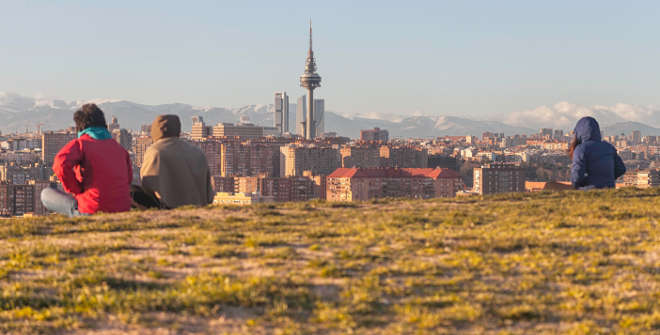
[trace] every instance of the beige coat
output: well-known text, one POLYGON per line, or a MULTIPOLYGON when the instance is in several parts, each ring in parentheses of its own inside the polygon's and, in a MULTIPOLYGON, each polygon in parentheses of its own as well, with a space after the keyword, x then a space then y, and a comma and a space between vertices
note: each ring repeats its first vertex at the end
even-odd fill
POLYGON ((210 181, 210 174, 206 157, 200 149, 176 137, 168 137, 160 139, 150 146, 145 152, 140 173, 144 190, 150 193, 157 193, 160 197, 161 204, 166 208, 173 208, 185 205, 206 205, 212 202, 214 196, 210 181))

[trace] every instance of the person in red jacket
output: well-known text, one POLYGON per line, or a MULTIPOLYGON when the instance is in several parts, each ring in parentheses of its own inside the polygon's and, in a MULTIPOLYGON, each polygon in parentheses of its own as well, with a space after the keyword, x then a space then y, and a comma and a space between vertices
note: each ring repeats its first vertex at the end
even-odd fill
POLYGON ((100 108, 93 104, 86 104, 74 113, 74 119, 78 133, 78 137, 67 144, 58 152, 54 159, 53 170, 61 182, 66 193, 54 188, 47 188, 42 191, 41 196, 42 202, 47 209, 62 214, 72 216, 93 214, 97 212, 119 212, 131 210, 130 186, 133 178, 130 157, 126 150, 113 139, 108 130, 104 115, 100 108))

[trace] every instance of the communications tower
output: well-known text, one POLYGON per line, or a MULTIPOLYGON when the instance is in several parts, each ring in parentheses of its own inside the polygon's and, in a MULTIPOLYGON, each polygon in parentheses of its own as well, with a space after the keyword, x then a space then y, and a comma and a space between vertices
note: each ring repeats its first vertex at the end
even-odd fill
POLYGON ((316 123, 314 119, 314 101, 313 90, 321 86, 321 76, 316 71, 316 65, 312 48, 312 27, 310 19, 309 42, 309 48, 305 67, 305 71, 300 77, 300 85, 307 90, 306 98, 307 100, 306 113, 305 132, 304 137, 309 140, 313 140, 317 135, 315 132, 316 128, 316 123))

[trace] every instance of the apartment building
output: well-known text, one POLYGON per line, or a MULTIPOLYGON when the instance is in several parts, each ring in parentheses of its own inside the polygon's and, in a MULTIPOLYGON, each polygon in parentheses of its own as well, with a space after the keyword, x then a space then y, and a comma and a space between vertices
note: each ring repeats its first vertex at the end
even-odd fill
POLYGON ((338 148, 332 147, 309 145, 303 145, 292 144, 280 147, 280 176, 303 176, 304 171, 310 171, 314 175, 328 175, 341 166, 341 156, 338 148))
POLYGON ((647 188, 660 186, 660 170, 654 169, 647 169, 645 170, 629 171, 624 174, 623 179, 623 186, 629 186, 641 188, 647 188))
POLYGON ((212 136, 217 137, 230 137, 253 138, 260 137, 264 136, 264 127, 260 127, 249 123, 236 124, 228 123, 219 123, 213 127, 212 136))
POLYGON ((0 216, 20 216, 29 213, 33 213, 35 210, 35 186, 25 184, 19 185, 4 183, 0 183, 0 216))
POLYGON ((428 151, 424 148, 413 146, 404 146, 384 145, 380 147, 380 154, 382 162, 381 165, 383 166, 403 168, 428 168, 428 151))
POLYGON ((208 165, 211 176, 217 176, 221 175, 221 150, 222 142, 217 140, 205 138, 201 140, 196 140, 190 141, 191 144, 199 148, 204 154, 207 160, 208 165))
POLYGON ((320 197, 316 182, 313 178, 299 176, 281 177, 276 177, 261 175, 262 176, 236 177, 236 193, 256 193, 273 198, 276 202, 305 201, 320 197))
POLYGON ((192 121, 191 138, 194 140, 200 140, 205 139, 210 136, 212 136, 213 130, 212 126, 207 126, 204 121, 202 116, 193 116, 192 121))
POLYGON ((328 201, 362 201, 375 198, 392 197, 426 198, 441 197, 454 197, 457 191, 463 189, 463 183, 459 174, 455 171, 447 169, 411 168, 339 168, 326 178, 326 196, 328 201))
POLYGON ((341 167, 347 168, 358 167, 363 168, 378 167, 382 166, 380 154, 380 147, 373 145, 360 145, 356 146, 344 146, 340 149, 341 161, 342 162, 341 167))
POLYGON ((54 132, 50 131, 42 134, 42 161, 48 166, 52 166, 54 159, 56 155, 65 145, 71 141, 76 138, 76 134, 69 132, 54 132))
POLYGON ((483 165, 473 170, 473 191, 479 194, 488 194, 514 192, 525 192, 525 181, 524 170, 518 164, 504 163, 492 163, 483 165))
POLYGON ((360 140, 363 141, 374 141, 387 142, 389 138, 389 132, 386 130, 375 127, 377 128, 366 130, 361 130, 360 133, 360 140))
POLYGON ((255 176, 261 174, 265 174, 271 176, 280 176, 280 159, 279 146, 274 144, 255 142, 248 142, 242 143, 234 141, 235 142, 223 142, 221 146, 221 168, 220 175, 224 177, 237 176, 255 176))

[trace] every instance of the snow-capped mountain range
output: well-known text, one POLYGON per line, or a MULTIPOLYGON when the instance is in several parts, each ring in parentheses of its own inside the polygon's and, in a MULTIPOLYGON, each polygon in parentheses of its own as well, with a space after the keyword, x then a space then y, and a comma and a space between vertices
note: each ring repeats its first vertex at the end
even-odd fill
POLYGON ((596 118, 602 126, 610 126, 618 123, 633 122, 642 123, 648 126, 655 127, 660 127, 660 106, 645 106, 625 104, 619 103, 612 106, 594 105, 596 106, 583 106, 566 102, 560 102, 552 106, 542 106, 532 109, 517 112, 513 112, 507 115, 504 121, 509 124, 516 125, 525 125, 537 128, 543 127, 548 128, 567 129, 571 129, 579 118, 586 116, 592 116, 596 118))
MULTIPOLYGON (((583 116, 592 115, 598 119, 607 135, 618 134, 622 132, 629 133, 630 129, 640 129, 643 135, 660 135, 660 129, 654 127, 660 126, 660 108, 619 104, 612 107, 601 106, 587 107, 563 102, 550 107, 543 106, 535 109, 511 113, 504 118, 506 122, 492 121, 480 121, 452 116, 415 114, 411 116, 374 114, 349 116, 329 111, 325 112, 325 132, 336 132, 340 135, 358 138, 360 130, 378 127, 389 130, 391 137, 432 137, 448 135, 472 135, 479 136, 486 131, 510 134, 528 134, 535 133, 542 127, 568 130, 574 126, 576 120, 583 116)), ((144 124, 149 124, 159 114, 176 114, 180 116, 184 131, 190 130, 192 117, 196 115, 203 116, 206 123, 212 125, 218 122, 236 122, 247 117, 254 125, 273 126, 271 105, 248 105, 237 108, 209 107, 196 107, 187 104, 177 103, 158 105, 148 105, 119 100, 66 101, 57 99, 41 99, 0 92, 0 130, 4 133, 36 128, 39 123, 43 129, 61 129, 72 125, 72 112, 85 102, 96 102, 105 113, 109 123, 111 116, 116 116, 123 128, 137 129, 144 124)), ((290 129, 295 130, 295 104, 290 104, 290 129)))

